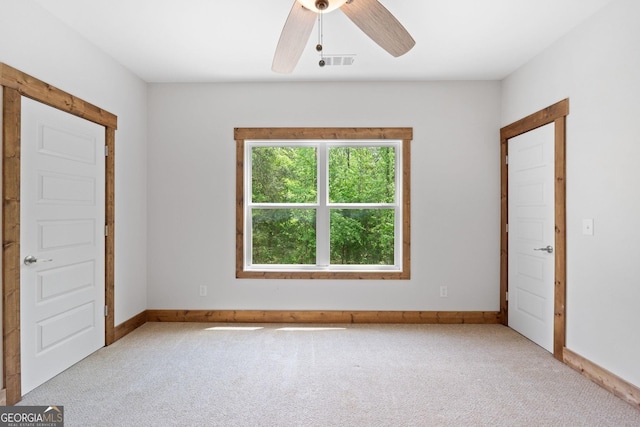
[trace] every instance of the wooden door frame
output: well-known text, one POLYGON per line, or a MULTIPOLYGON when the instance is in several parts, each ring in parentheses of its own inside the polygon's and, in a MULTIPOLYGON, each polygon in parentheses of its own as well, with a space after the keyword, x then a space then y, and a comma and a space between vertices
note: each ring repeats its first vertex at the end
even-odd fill
POLYGON ((105 322, 105 344, 109 345, 115 341, 114 308, 114 248, 115 225, 114 216, 115 186, 115 131, 117 127, 117 117, 112 114, 74 96, 0 62, 0 84, 3 90, 2 151, 2 245, 3 363, 3 382, 6 389, 6 404, 11 405, 21 400, 20 287, 20 173, 21 163, 20 152, 21 130, 21 95, 98 124, 105 127, 105 142, 108 152, 105 162, 105 221, 108 232, 105 238, 105 303, 107 307, 105 322))
POLYGON ((565 99, 546 108, 504 127, 500 131, 501 157, 501 189, 500 284, 500 304, 501 322, 508 327, 508 309, 507 294, 509 289, 508 276, 508 234, 507 230, 508 218, 508 140, 515 137, 550 123, 554 123, 554 149, 555 153, 554 168, 555 194, 555 239, 554 252, 555 256, 554 303, 554 349, 553 354, 556 359, 563 361, 563 352, 566 342, 566 153, 566 117, 569 113, 569 99, 565 99))

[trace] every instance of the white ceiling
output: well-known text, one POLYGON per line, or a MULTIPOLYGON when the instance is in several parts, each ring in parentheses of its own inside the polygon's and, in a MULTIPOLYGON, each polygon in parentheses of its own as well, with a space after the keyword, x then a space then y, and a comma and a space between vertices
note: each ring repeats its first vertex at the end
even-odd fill
POLYGON ((296 69, 289 75, 274 74, 270 69, 274 50, 294 0, 33 0, 147 82, 297 81, 476 80, 499 80, 511 73, 612 0, 380 0, 413 36, 417 45, 402 57, 394 58, 373 43, 338 9, 324 16, 324 45, 326 54, 356 54, 355 63, 350 66, 319 67, 315 48, 318 36, 315 28, 296 69))

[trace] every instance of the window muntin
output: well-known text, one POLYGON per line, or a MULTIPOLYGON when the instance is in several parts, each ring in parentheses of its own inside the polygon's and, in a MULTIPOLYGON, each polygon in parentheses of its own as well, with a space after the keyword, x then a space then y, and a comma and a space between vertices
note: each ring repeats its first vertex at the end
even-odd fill
POLYGON ((259 271, 402 271, 402 240, 402 176, 396 173, 402 160, 402 141, 377 140, 349 141, 273 141, 247 140, 245 144, 245 162, 248 166, 246 196, 244 269, 259 271))

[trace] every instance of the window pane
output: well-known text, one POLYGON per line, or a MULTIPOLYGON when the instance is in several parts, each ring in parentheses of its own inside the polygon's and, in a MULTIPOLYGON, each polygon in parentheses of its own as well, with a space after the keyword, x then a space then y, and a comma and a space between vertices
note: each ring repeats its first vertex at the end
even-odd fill
POLYGON ((331 252, 331 264, 394 265, 394 209, 332 209, 330 214, 331 252))
POLYGON ((395 147, 332 147, 329 151, 329 203, 393 203, 395 199, 395 147))
POLYGON ((257 203, 315 203, 317 199, 317 182, 316 149, 312 147, 252 147, 252 202, 257 203))
POLYGON ((314 209, 252 209, 252 216, 253 231, 252 240, 252 264, 316 264, 316 214, 314 209))

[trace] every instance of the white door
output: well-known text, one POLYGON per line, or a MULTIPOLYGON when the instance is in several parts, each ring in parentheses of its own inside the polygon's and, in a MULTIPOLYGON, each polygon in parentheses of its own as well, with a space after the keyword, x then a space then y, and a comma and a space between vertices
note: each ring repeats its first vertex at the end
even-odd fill
POLYGON ((105 192, 104 127, 23 97, 22 102, 21 160, 21 256, 24 261, 21 265, 21 363, 22 393, 26 393, 64 370, 98 349, 104 346, 105 321, 104 316, 104 232, 105 192))
POLYGON ((509 326, 547 350, 553 352, 555 256, 554 251, 555 240, 554 153, 554 124, 550 124, 508 140, 509 161, 508 166, 508 249, 508 278, 509 282, 508 307, 508 320, 509 326))

